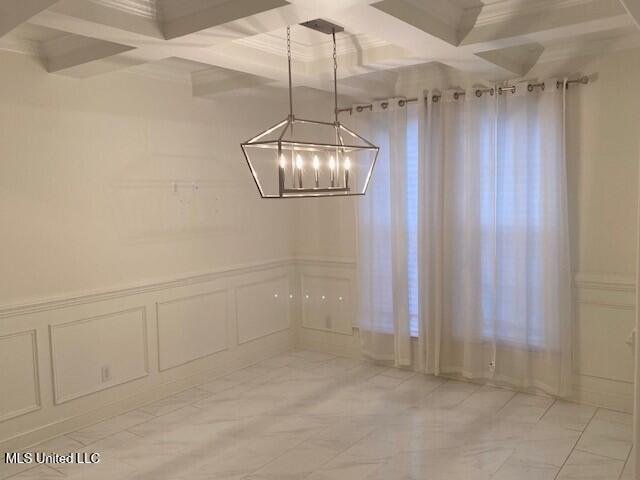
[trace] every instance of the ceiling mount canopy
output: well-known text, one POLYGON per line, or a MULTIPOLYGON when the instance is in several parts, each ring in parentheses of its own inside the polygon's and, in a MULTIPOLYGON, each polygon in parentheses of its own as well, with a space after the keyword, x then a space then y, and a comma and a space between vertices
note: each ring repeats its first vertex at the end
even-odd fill
POLYGON ((332 36, 333 46, 334 123, 297 118, 293 112, 293 103, 291 63, 290 27, 287 27, 287 48, 290 110, 287 118, 243 143, 241 147, 261 196, 265 198, 290 198, 364 195, 368 186, 379 148, 340 123, 338 118, 336 34, 344 28, 318 18, 301 25, 332 36))

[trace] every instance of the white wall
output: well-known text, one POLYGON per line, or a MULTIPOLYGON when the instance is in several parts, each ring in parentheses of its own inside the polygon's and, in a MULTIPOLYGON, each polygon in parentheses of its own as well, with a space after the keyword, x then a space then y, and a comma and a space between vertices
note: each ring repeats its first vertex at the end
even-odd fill
MULTIPOLYGON (((0 385, 12 385, 0 390, 0 449, 25 445, 127 409, 291 347, 297 334, 300 345, 357 355, 358 337, 352 326, 357 295, 355 276, 355 199, 312 199, 296 201, 260 201, 238 146, 240 142, 286 114, 286 105, 256 96, 246 101, 192 99, 190 86, 120 73, 80 80, 46 74, 34 59, 0 52, 0 254, 0 385), (308 303, 295 303, 305 290, 315 297, 308 303), (111 379, 102 381, 103 366, 110 366, 111 379)), ((635 132, 640 112, 640 97, 634 89, 640 79, 640 50, 539 68, 539 75, 595 73, 591 85, 570 90, 569 166, 576 297, 576 399, 628 411, 631 404, 632 357, 623 343, 633 324, 634 258, 638 136, 635 132)), ((301 101, 298 111, 330 116, 329 97, 310 104, 301 101)), ((400 93, 415 95, 416 83, 399 86, 400 93)), ((464 83, 454 75, 443 84, 464 83)))
MULTIPOLYGON (((588 86, 571 88, 568 93, 568 126, 567 137, 570 208, 575 289, 575 399, 622 410, 631 411, 633 358, 625 342, 634 325, 635 258, 638 161, 640 146, 638 128, 640 117, 640 50, 629 50, 596 57, 584 57, 537 67, 528 77, 532 79, 566 75, 572 78, 582 74, 590 74, 592 81, 588 86)), ((337 200, 326 210, 324 200, 308 200, 300 206, 297 252, 301 255, 326 258, 326 275, 348 277, 355 269, 356 239, 354 201, 337 200), (343 260, 338 266, 335 256, 343 260)), ((397 93, 410 97, 418 95, 425 88, 456 86, 470 87, 476 82, 447 68, 406 79, 397 85, 397 93)), ((301 325, 299 334, 302 345, 357 354, 357 332, 346 336, 343 331, 320 331, 301 325)), ((314 258, 315 268, 322 263, 321 258, 314 258)))
POLYGON ((0 262, 3 272, 12 272, 0 289, 1 305, 55 293, 101 289, 148 279, 169 278, 189 272, 206 271, 216 267, 290 255, 293 248, 293 203, 260 201, 241 152, 240 143, 286 114, 286 106, 255 97, 245 101, 193 99, 189 84, 179 85, 121 73, 79 80, 47 74, 34 59, 1 52, 0 101, 0 218, 4 226, 0 262))
POLYGON ((192 98, 191 86, 120 73, 79 80, 47 74, 34 58, 0 52, 0 349, 0 449, 22 446, 125 410, 292 347, 294 338, 290 323, 295 312, 289 294, 296 291, 293 259, 297 208, 293 202, 261 201, 241 152, 240 143, 286 115, 286 105, 267 99, 205 100, 192 98), (108 379, 102 376, 103 367, 109 367, 108 379))

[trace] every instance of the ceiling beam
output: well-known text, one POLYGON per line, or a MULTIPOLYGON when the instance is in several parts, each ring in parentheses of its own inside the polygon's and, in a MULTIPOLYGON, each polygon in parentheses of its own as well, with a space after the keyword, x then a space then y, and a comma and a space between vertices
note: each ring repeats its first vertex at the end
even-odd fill
POLYGON ((48 72, 61 74, 74 77, 87 77, 139 64, 136 57, 136 49, 128 46, 96 39, 70 34, 43 43, 40 49, 40 54, 48 72))
POLYGON ((640 0, 619 0, 625 9, 631 17, 638 28, 640 28, 640 0))
POLYGON ((515 75, 519 72, 513 72, 501 65, 494 64, 489 60, 477 56, 471 51, 461 52, 458 47, 423 28, 429 28, 428 24, 414 22, 416 25, 406 23, 405 21, 380 9, 375 6, 355 6, 340 13, 340 17, 331 20, 341 19, 348 28, 357 31, 375 31, 381 38, 389 43, 399 46, 411 52, 416 63, 439 62, 467 72, 477 73, 494 77, 502 75, 515 75))
POLYGON ((266 78, 254 75, 239 73, 235 71, 213 67, 213 68, 191 73, 191 79, 193 96, 200 97, 214 96, 218 94, 235 90, 253 88, 273 84, 274 82, 266 78))
POLYGON ((256 15, 260 13, 289 5, 286 0, 238 0, 219 2, 208 2, 201 0, 159 0, 158 4, 163 19, 162 30, 166 39, 172 39, 215 27, 256 15))
POLYGON ((618 0, 585 0, 577 3, 573 2, 559 3, 557 8, 549 8, 519 12, 519 10, 495 12, 488 5, 479 16, 476 24, 461 42, 460 47, 462 51, 476 52, 506 48, 524 44, 543 43, 632 25, 632 20, 618 0))
POLYGON ((404 22, 444 41, 452 45, 457 45, 459 42, 459 35, 458 28, 464 12, 447 1, 444 5, 440 0, 428 0, 426 5, 419 6, 407 0, 383 0, 373 5, 373 7, 404 22), (448 11, 448 15, 442 14, 445 7, 448 11), (440 11, 440 15, 436 14, 440 11))
MULTIPOLYGON (((279 40, 285 27, 315 18, 324 18, 344 27, 354 38, 354 45, 339 54, 338 77, 345 89, 356 94, 359 84, 364 85, 363 74, 389 72, 398 68, 438 62, 487 80, 499 80, 525 75, 540 57, 545 44, 577 36, 629 26, 632 21, 619 0, 542 0, 535 2, 511 0, 464 10, 449 0, 159 0, 144 9, 117 8, 115 3, 80 0, 65 0, 31 18, 31 23, 71 33, 70 37, 45 44, 43 48, 45 63, 49 71, 75 76, 86 76, 172 57, 182 58, 236 72, 233 82, 214 75, 197 88, 208 95, 229 90, 236 80, 243 89, 260 84, 286 86, 288 77, 284 41, 280 50, 279 40), (358 44, 359 35, 375 40, 358 44), (270 31, 274 34, 250 38, 270 31)), ((293 74, 294 85, 332 91, 331 58, 324 53, 325 44, 314 39, 308 46, 299 40, 300 56, 294 57, 293 74), (313 46, 321 43, 323 49, 315 51, 313 46)), ((639 4, 640 0, 622 0, 628 4, 639 4)))
MULTIPOLYGON (((97 50, 94 59, 77 57, 80 61, 77 66, 84 76, 93 70, 98 74, 105 70, 104 64, 108 64, 107 71, 159 60, 175 56, 186 58, 216 58, 215 52, 209 55, 200 51, 222 44, 232 45, 231 40, 266 32, 281 28, 289 23, 296 23, 310 19, 308 9, 279 0, 253 1, 255 15, 241 16, 247 12, 248 5, 244 10, 237 7, 229 8, 222 12, 214 9, 217 16, 205 15, 206 22, 200 21, 197 27, 202 29, 168 40, 164 39, 164 33, 154 27, 156 21, 150 18, 142 19, 124 12, 118 12, 118 15, 105 15, 104 6, 94 7, 92 2, 84 0, 67 0, 61 5, 42 12, 31 19, 31 23, 102 41, 129 47, 125 52, 114 56, 108 48, 97 50), (272 8, 277 4, 284 4, 283 8, 272 8), (184 53, 192 49, 190 54, 184 53), (96 63, 93 67, 89 63, 96 63)), ((221 5, 238 5, 242 3, 251 3, 244 0, 234 0, 221 5)), ((73 73, 73 65, 68 64, 62 73, 73 73)), ((194 2, 192 4, 211 5, 210 0, 194 2)), ((220 65, 228 69, 227 61, 220 65)), ((170 34, 177 34, 179 30, 172 30, 170 34)), ((182 26, 180 32, 188 31, 182 26)), ((192 23, 190 28, 197 28, 192 23)))
POLYGON ((38 13, 48 8, 57 2, 57 0, 2 0, 0 3, 0 38, 38 13))
POLYGON ((516 72, 520 76, 526 75, 536 63, 545 49, 539 44, 535 43, 527 45, 521 45, 495 50, 477 53, 476 55, 504 68, 509 71, 516 72))

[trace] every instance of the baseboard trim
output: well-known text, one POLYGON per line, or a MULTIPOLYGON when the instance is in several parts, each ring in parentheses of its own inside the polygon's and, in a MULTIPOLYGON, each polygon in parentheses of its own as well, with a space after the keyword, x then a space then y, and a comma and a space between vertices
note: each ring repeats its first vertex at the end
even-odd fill
POLYGON ((220 364, 215 368, 202 371, 190 376, 166 383, 139 393, 102 406, 96 409, 73 416, 58 420, 12 437, 0 442, 0 452, 16 451, 99 422, 112 417, 123 414, 162 398, 167 397, 249 366, 276 355, 292 351, 294 346, 290 338, 286 337, 281 341, 275 344, 246 357, 238 356, 220 364))

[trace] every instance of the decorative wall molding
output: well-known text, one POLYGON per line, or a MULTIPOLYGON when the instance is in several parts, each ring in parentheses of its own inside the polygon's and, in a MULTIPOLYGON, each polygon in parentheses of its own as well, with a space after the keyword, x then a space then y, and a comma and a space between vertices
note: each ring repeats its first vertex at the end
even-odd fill
POLYGON ((356 259, 347 257, 330 257, 318 256, 302 255, 295 258, 297 266, 317 266, 334 268, 338 267, 343 268, 355 269, 357 265, 356 259))
MULTIPOLYGON (((163 371, 178 367, 187 363, 227 350, 229 346, 227 343, 228 329, 228 325, 230 321, 229 310, 227 303, 228 289, 219 289, 199 294, 181 297, 165 301, 156 303, 156 314, 158 333, 157 337, 158 345, 158 359, 159 371, 163 371), (171 363, 164 360, 162 355, 167 353, 163 348, 163 329, 162 324, 164 319, 160 317, 161 307, 174 304, 187 302, 208 297, 217 295, 224 295, 225 308, 222 316, 224 335, 222 343, 217 345, 212 343, 208 350, 196 353, 186 358, 176 362, 171 363)), ((214 316, 216 312, 207 312, 214 316)), ((206 336, 207 332, 201 332, 206 336)), ((190 319, 183 319, 184 322, 190 319)))
POLYGON ((288 340, 282 339, 275 339, 278 341, 254 344, 252 349, 234 354, 219 360, 214 366, 204 370, 200 370, 176 379, 172 379, 166 383, 157 383, 146 389, 135 392, 132 396, 117 397, 108 402, 95 405, 90 411, 75 411, 70 415, 57 418, 50 423, 38 423, 35 428, 18 432, 8 436, 0 435, 0 452, 18 450, 50 438, 67 433, 97 422, 132 410, 155 400, 175 394, 192 387, 215 379, 239 369, 244 368, 275 355, 288 351, 291 347, 288 340))
POLYGON ((574 276, 574 283, 576 287, 581 288, 608 290, 627 292, 635 292, 635 278, 631 275, 608 274, 581 272, 577 272, 574 276))
MULTIPOLYGON (((38 397, 31 402, 31 389, 24 387, 0 413, 0 447, 21 448, 117 414, 158 398, 191 387, 207 378, 224 373, 293 347, 290 316, 296 299, 284 294, 292 290, 296 259, 289 257, 224 267, 203 273, 128 287, 73 295, 0 308, 0 341, 15 336, 16 324, 33 329, 19 335, 33 335, 34 361, 41 360, 41 368, 52 373, 39 378, 35 362, 33 375, 38 397), (182 318, 196 317, 207 324, 209 310, 214 309, 216 331, 215 336, 217 348, 211 348, 204 342, 185 342, 186 356, 193 355, 185 362, 163 362, 159 337, 153 338, 157 326, 162 336, 163 320, 155 315, 147 318, 146 311, 157 305, 171 305, 191 299, 205 297, 211 294, 224 295, 215 298, 215 302, 167 310, 178 329, 182 318), (246 286, 265 284, 267 290, 256 292, 261 295, 271 292, 270 282, 283 289, 282 303, 265 309, 260 301, 252 299, 253 291, 247 289, 248 296, 239 301, 252 304, 246 311, 252 314, 245 325, 245 336, 236 338, 238 317, 234 302, 236 292, 246 286), (92 351, 100 338, 105 343, 88 362, 73 363, 84 351, 92 351), (48 347, 49 352, 36 354, 35 331, 46 334, 42 347, 48 347), (101 366, 111 365, 112 380, 101 379, 101 366), (40 391, 52 391, 53 402, 47 401, 41 406, 40 391), (104 322, 85 327, 86 322, 104 322), (223 303, 228 307, 221 313, 223 303)), ((20 358, 27 358, 26 341, 9 345, 23 353, 20 358)), ((195 331, 207 327, 200 324, 195 331)), ((183 359, 182 354, 171 359, 183 359)), ((21 378, 28 375, 20 371, 21 378)))
POLYGON ((88 0, 92 3, 136 16, 151 19, 158 19, 160 15, 155 0, 88 0))
POLYGON ((0 305, 0 319, 59 309, 140 294, 162 290, 181 287, 209 282, 221 278, 267 270, 280 267, 290 267, 295 265, 295 258, 281 258, 272 260, 247 263, 222 267, 210 271, 184 275, 171 279, 162 279, 149 282, 142 282, 110 289, 103 289, 85 292, 79 292, 66 295, 28 299, 15 304, 0 305))
POLYGON ((574 373, 574 393, 572 398, 576 401, 628 412, 632 410, 633 398, 632 380, 633 370, 633 355, 626 342, 635 325, 635 280, 634 276, 607 273, 577 272, 574 277, 575 324, 573 369, 574 373))
MULTIPOLYGON (((289 273, 284 274, 245 284, 235 289, 236 316, 237 336, 236 340, 238 345, 246 344, 288 329, 291 327, 290 314, 290 296, 292 291, 292 287, 289 282, 289 273), (285 309, 282 313, 285 317, 285 324, 266 329, 262 332, 256 335, 243 335, 242 330, 242 323, 245 321, 257 320, 259 322, 278 321, 278 317, 257 319, 253 318, 243 318, 242 305, 248 305, 248 302, 242 302, 240 298, 243 292, 250 289, 254 290, 259 286, 269 285, 273 284, 274 294, 268 292, 267 298, 277 295, 276 299, 284 303, 285 309), (277 284, 284 280, 287 284, 286 291, 282 291, 277 284)), ((266 315, 268 311, 267 305, 263 305, 259 310, 260 315, 266 315)), ((271 312, 277 316, 279 312, 271 312)), ((246 312, 250 317, 252 312, 246 312)), ((255 298, 251 295, 250 298, 255 298)))
POLYGON ((146 319, 146 308, 142 306, 134 308, 112 312, 102 315, 49 325, 49 337, 51 358, 52 378, 54 394, 54 403, 57 405, 105 390, 134 381, 149 375, 149 365, 148 342, 146 319), (61 386, 61 381, 62 373, 60 367, 60 361, 58 354, 60 347, 56 345, 56 339, 57 331, 92 322, 103 321, 111 318, 115 318, 122 315, 136 312, 140 313, 139 321, 141 322, 141 339, 140 351, 143 357, 143 364, 141 372, 135 372, 130 375, 122 377, 119 381, 100 383, 93 387, 70 394, 63 394, 61 386))
POLYGON ((323 274, 307 272, 301 272, 300 277, 302 310, 301 323, 302 328, 322 331, 351 336, 353 335, 353 326, 355 319, 354 310, 352 302, 354 288, 352 276, 346 275, 339 275, 337 272, 333 274, 323 274), (308 304, 306 296, 310 293, 325 296, 326 293, 327 298, 321 299, 329 304, 327 306, 330 310, 329 315, 333 321, 334 314, 339 314, 340 307, 334 297, 338 296, 338 302, 345 302, 347 312, 343 312, 343 318, 337 318, 337 327, 314 325, 310 320, 307 306, 308 304), (322 292, 310 292, 311 287, 307 286, 307 283, 313 283, 313 279, 326 282, 321 288, 322 292), (336 283, 345 283, 344 292, 338 293, 334 292, 330 293, 336 283))
POLYGON ((529 0, 508 0, 494 3, 483 6, 476 22, 476 26, 488 25, 513 20, 514 17, 532 15, 540 13, 544 13, 548 15, 551 11, 555 11, 567 8, 583 6, 590 3, 594 3, 594 0, 544 0, 533 2, 529 0))
MULTIPOLYGON (((0 343, 3 341, 22 336, 26 336, 30 337, 31 342, 31 355, 33 363, 32 376, 34 392, 33 403, 29 405, 25 405, 21 408, 6 412, 0 415, 0 422, 4 421, 42 409, 41 408, 41 400, 39 374, 38 359, 37 333, 35 329, 1 335, 0 336, 0 343)), ((3 368, 7 368, 6 364, 3 368)))

